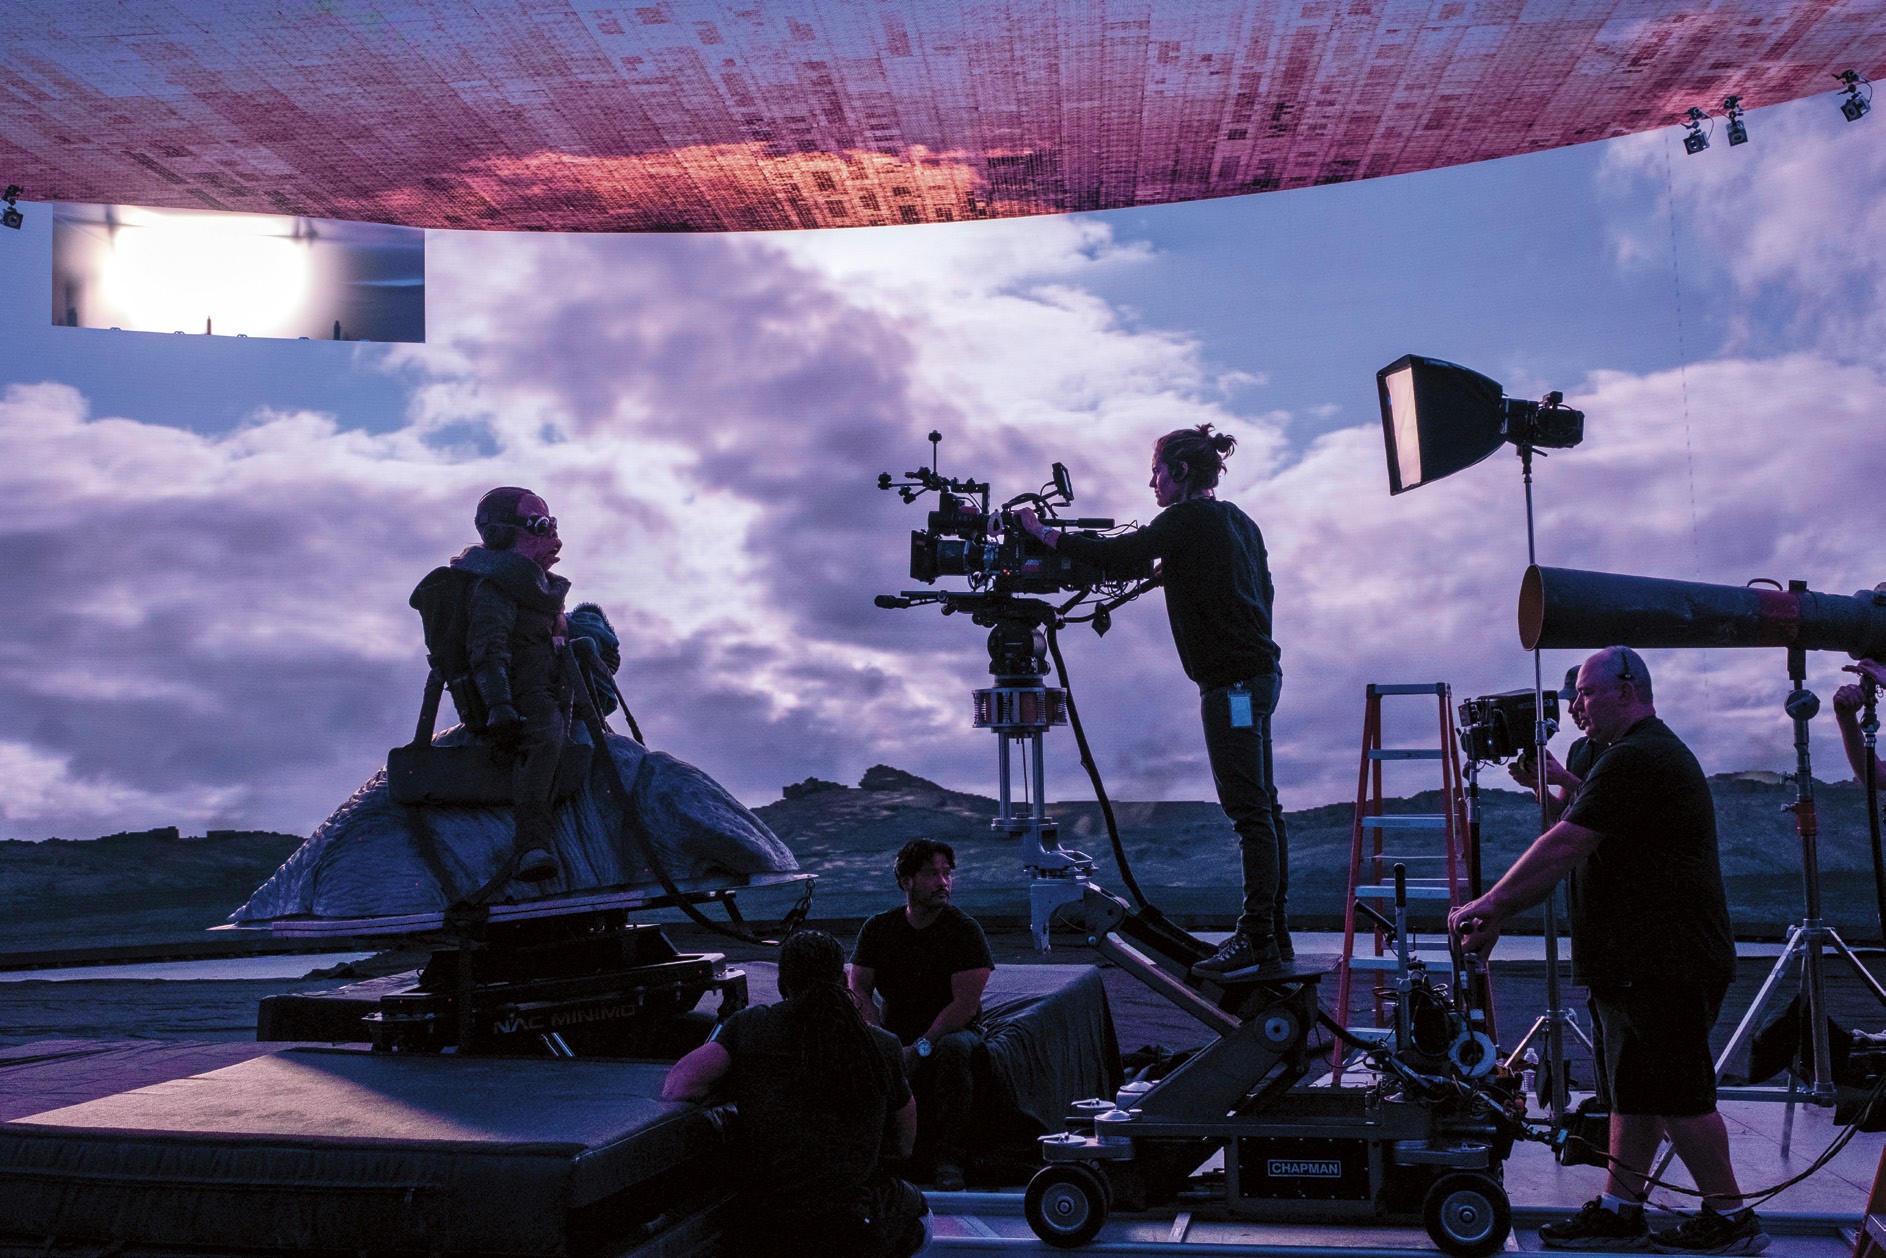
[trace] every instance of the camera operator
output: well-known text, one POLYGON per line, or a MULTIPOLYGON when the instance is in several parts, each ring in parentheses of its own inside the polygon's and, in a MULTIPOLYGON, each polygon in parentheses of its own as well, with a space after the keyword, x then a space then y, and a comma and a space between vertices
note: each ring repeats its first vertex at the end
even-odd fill
POLYGON ((1273 586, 1261 531, 1235 504, 1217 499, 1214 492, 1236 440, 1203 424, 1165 434, 1154 445, 1150 485, 1162 511, 1148 526, 1117 537, 1082 537, 1044 526, 1031 507, 1014 512, 1015 523, 1046 546, 1108 571, 1159 561, 1157 580, 1164 587, 1173 639, 1185 674, 1199 686, 1205 741, 1220 802, 1238 834, 1242 858, 1243 904, 1235 931, 1215 955, 1192 966, 1195 976, 1216 980, 1242 980, 1277 972, 1294 955, 1286 924, 1287 843, 1274 780, 1271 723, 1280 688, 1279 650, 1272 638, 1273 586))
POLYGON ((1545 899, 1568 873, 1573 876, 1570 917, 1576 974, 1589 989, 1599 1035, 1598 1056, 1613 1103, 1609 1134, 1610 1168, 1604 1192, 1576 1214, 1539 1230, 1546 1247, 1578 1250, 1642 1248, 1681 1253, 1756 1253, 1769 1242, 1752 1209, 1743 1206, 1720 1113, 1708 1038, 1735 970, 1734 940, 1722 881, 1713 801, 1696 757, 1656 715, 1647 665, 1628 647, 1609 647, 1589 657, 1578 673, 1574 708, 1598 752, 1560 819, 1542 834, 1488 893, 1452 911, 1448 925, 1470 951, 1488 952, 1510 916, 1545 899), (1677 1227, 1651 1235, 1643 1213, 1647 1171, 1665 1134, 1703 1193, 1703 1209, 1677 1227))
MULTIPOLYGON (((1864 685, 1886 686, 1886 663, 1872 659, 1864 659, 1853 665, 1845 666, 1845 670, 1859 674, 1864 683, 1843 685, 1835 693, 1833 700, 1834 710, 1847 758, 1857 781, 1866 782, 1866 748, 1859 716, 1865 701, 1864 685)), ((1886 783, 1886 760, 1875 759, 1876 772, 1875 783, 1886 783)))

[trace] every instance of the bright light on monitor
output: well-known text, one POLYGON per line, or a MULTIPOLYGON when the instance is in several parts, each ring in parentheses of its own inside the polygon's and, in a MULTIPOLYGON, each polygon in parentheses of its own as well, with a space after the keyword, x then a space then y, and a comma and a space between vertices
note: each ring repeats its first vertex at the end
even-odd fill
POLYGON ((291 237, 292 220, 179 214, 124 223, 115 231, 103 268, 103 301, 123 312, 120 327, 272 337, 292 336, 310 289, 311 241, 291 237))
POLYGON ((282 338, 423 342, 424 338, 424 232, 414 228, 287 216, 175 211, 133 206, 60 204, 54 209, 52 318, 55 325, 135 331, 282 338))

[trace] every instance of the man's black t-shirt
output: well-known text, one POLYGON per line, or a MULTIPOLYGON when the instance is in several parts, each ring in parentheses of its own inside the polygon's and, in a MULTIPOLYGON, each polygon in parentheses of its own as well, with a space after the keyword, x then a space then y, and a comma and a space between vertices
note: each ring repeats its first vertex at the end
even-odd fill
POLYGON ((951 977, 961 971, 995 967, 982 927, 972 918, 953 906, 946 906, 932 924, 920 931, 910 926, 904 906, 868 918, 860 932, 851 963, 874 970, 876 990, 883 996, 883 1025, 907 1045, 923 1035, 938 1014, 952 1000, 951 977))
POLYGON ((1278 673, 1280 652, 1272 638, 1273 584, 1259 527, 1234 504, 1213 498, 1196 498, 1167 507, 1144 528, 1116 537, 1092 538, 1063 533, 1056 548, 1074 559, 1110 570, 1130 569, 1159 558, 1169 619, 1180 662, 1187 676, 1203 691, 1278 673))
POLYGON ((712 1038, 730 1053, 732 1066, 729 1077, 738 1111, 747 1174, 742 1187, 750 1205, 769 1212, 810 1217, 860 1199, 878 1164, 890 1116, 902 1109, 911 1096, 903 1068, 901 1046, 881 1028, 865 1027, 884 1062, 890 1092, 861 1105, 856 1099, 823 1102, 804 1083, 799 1051, 806 1027, 795 1022, 787 1003, 745 1008, 717 1027, 712 1038))
POLYGON ((1661 720, 1649 716, 1632 727, 1622 738, 1599 752, 1563 819, 1603 835, 1601 843, 1573 874, 1570 890, 1575 969, 1582 982, 1602 985, 1654 980, 1727 984, 1735 973, 1734 940, 1721 876, 1714 808, 1704 774, 1692 753, 1661 720))

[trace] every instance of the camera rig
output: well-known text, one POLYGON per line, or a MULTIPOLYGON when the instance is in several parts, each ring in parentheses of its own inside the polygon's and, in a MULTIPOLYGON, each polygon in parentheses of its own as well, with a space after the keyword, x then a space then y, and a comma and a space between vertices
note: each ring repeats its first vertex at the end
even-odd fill
POLYGON ((1054 726, 1072 723, 1087 769, 1107 807, 1060 667, 1061 687, 1045 685, 1051 655, 1061 664, 1053 635, 1066 623, 1090 623, 1099 635, 1108 631, 1112 611, 1154 586, 1150 571, 1113 572, 1078 563, 1035 540, 1015 523, 1011 510, 1027 504, 1058 529, 1092 535, 1115 526, 1113 519, 1064 517, 1058 512, 1075 498, 1066 466, 1054 463, 1050 482, 1039 491, 1019 494, 991 511, 989 482, 943 477, 936 469, 940 432, 931 431, 932 466, 908 472, 900 482, 886 472, 877 479, 880 490, 896 490, 907 505, 934 491, 940 498, 924 529, 912 531, 910 576, 929 585, 946 576, 963 576, 971 588, 907 591, 874 599, 882 609, 937 605, 945 615, 964 614, 988 630, 989 671, 995 684, 973 691, 973 724, 996 733, 998 741, 998 813, 991 826, 1022 843, 1024 868, 1031 878, 1031 917, 1038 946, 1047 951, 1049 919, 1055 908, 1079 897, 1078 885, 1095 867, 1087 854, 1059 847, 1057 824, 1046 814, 1043 736, 1054 726), (1025 811, 1017 808, 1014 745, 1023 746, 1025 811), (1070 592, 1074 597, 1057 604, 1036 595, 1070 592), (1098 597, 1086 611, 1075 609, 1098 597))

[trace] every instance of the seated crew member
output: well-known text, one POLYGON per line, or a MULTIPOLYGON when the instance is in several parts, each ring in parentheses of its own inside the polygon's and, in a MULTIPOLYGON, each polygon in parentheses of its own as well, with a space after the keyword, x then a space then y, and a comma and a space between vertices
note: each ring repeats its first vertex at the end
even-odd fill
POLYGON ((903 1046, 904 1065, 917 1092, 924 1124, 936 1133, 933 1183, 939 1191, 963 1191, 975 1055, 983 1047, 978 1023, 982 995, 995 966, 985 936, 978 922, 949 903, 956 863, 953 847, 940 841, 916 838, 900 849, 893 868, 906 904, 870 917, 861 928, 851 962, 848 984, 862 1016, 892 1032, 903 1046), (873 996, 884 998, 881 1016, 873 996))
MULTIPOLYGON (((1866 779, 1866 748, 1860 722, 1860 714, 1864 704, 1864 690, 1861 684, 1848 684, 1838 688, 1833 698, 1834 711, 1842 736, 1845 753, 1857 781, 1864 783, 1866 779)), ((1886 686, 1886 663, 1871 659, 1864 659, 1855 664, 1846 666, 1844 670, 1856 673, 1877 687, 1886 686)), ((1886 787, 1886 760, 1875 756, 1875 783, 1886 787)))
POLYGON ((1214 495, 1235 439, 1203 425, 1167 433, 1154 444, 1150 486, 1162 511, 1147 527, 1112 538, 1081 537, 1043 526, 1032 507, 1015 511, 1016 523, 1047 546, 1099 567, 1132 568, 1158 559, 1173 639, 1185 674, 1198 686, 1206 747, 1220 803, 1239 837, 1244 901, 1234 932, 1216 954, 1192 966, 1195 977, 1236 981, 1280 972, 1295 955, 1287 925, 1288 856, 1283 814, 1275 786, 1271 725, 1281 685, 1280 652, 1272 637, 1273 586, 1264 542, 1257 525, 1235 505, 1214 495))
POLYGON ((484 708, 486 735, 514 757, 512 788, 516 830, 517 878, 532 883, 555 877, 553 793, 558 762, 568 737, 572 697, 560 678, 557 653, 563 649, 567 628, 563 610, 570 582, 550 572, 562 548, 555 521, 543 499, 525 488, 499 487, 483 495, 474 520, 483 544, 470 547, 449 562, 451 567, 477 575, 470 594, 467 640, 470 674, 484 708))
POLYGON ((1574 704, 1599 751, 1563 814, 1485 895, 1452 911, 1448 925, 1471 951, 1488 952, 1510 915, 1545 899, 1567 873, 1573 875, 1570 921, 1576 970, 1589 989, 1599 1035, 1598 1056, 1613 1103, 1609 1140, 1610 1168, 1604 1192, 1575 1215, 1540 1228, 1541 1241, 1552 1249, 1609 1250, 1651 1247, 1674 1253, 1755 1254, 1769 1243, 1752 1208, 1743 1207, 1723 1120, 1716 1108, 1715 1074, 1708 1038, 1735 967, 1734 943, 1721 876, 1713 802, 1700 766, 1688 748, 1656 717, 1648 668, 1634 650, 1613 646, 1591 656, 1579 671, 1574 704), (1643 1213, 1647 1170, 1665 1134, 1704 1194, 1702 1210, 1673 1229, 1650 1233, 1643 1213))
POLYGON ((729 1081, 738 1112, 743 1168, 742 1206, 730 1253, 768 1258, 906 1258, 924 1244, 926 1206, 916 1188, 882 1169, 880 1157, 908 1157, 916 1135, 916 1107, 905 1077, 900 1046, 888 1032, 864 1024, 845 988, 843 947, 826 932, 805 929, 789 937, 779 950, 779 1004, 742 1009, 716 1028, 710 1040, 675 1063, 663 1083, 666 1100, 704 1100, 723 1079, 729 1081))

